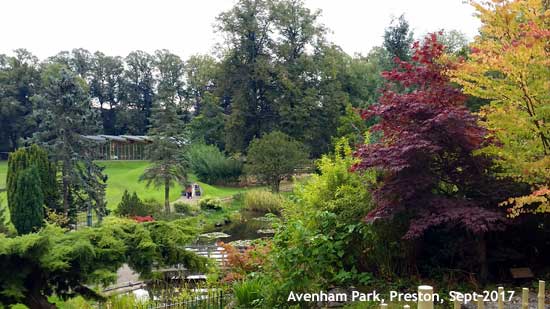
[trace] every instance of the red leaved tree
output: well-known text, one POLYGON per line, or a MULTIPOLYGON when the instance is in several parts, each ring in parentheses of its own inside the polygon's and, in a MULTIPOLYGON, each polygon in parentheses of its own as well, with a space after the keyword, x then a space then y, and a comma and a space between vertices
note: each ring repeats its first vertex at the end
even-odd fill
POLYGON ((381 185, 373 194, 378 206, 366 216, 366 222, 390 216, 406 210, 412 217, 408 231, 404 238, 418 238, 429 228, 443 225, 460 226, 473 233, 481 235, 488 231, 503 229, 506 218, 497 207, 499 193, 497 183, 486 174, 488 159, 472 155, 485 141, 485 130, 477 124, 477 118, 467 110, 464 103, 466 98, 461 91, 450 84, 445 72, 453 67, 452 63, 439 61, 445 47, 438 42, 435 34, 428 35, 422 44, 414 43, 414 55, 409 63, 395 58, 396 69, 382 73, 387 82, 383 90, 379 103, 362 112, 363 119, 376 118, 378 123, 371 128, 374 135, 380 136, 380 141, 360 147, 355 154, 362 160, 352 168, 358 171, 371 168, 383 170, 384 178, 381 185))

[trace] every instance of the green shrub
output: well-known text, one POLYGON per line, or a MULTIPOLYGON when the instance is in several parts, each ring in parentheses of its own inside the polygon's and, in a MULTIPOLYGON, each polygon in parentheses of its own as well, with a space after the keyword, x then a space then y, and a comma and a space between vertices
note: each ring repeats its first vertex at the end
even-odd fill
POLYGON ((226 157, 217 147, 211 145, 199 144, 195 144, 188 148, 184 156, 192 171, 193 171, 200 181, 213 184, 224 184, 237 182, 242 173, 243 165, 241 161, 226 157))
POLYGON ((148 198, 144 200, 143 199, 143 204, 149 215, 157 214, 163 212, 163 204, 162 204, 157 200, 153 198, 148 198))
POLYGON ((275 213, 279 213, 283 200, 280 195, 272 193, 266 190, 252 190, 245 193, 244 198, 244 208, 248 210, 275 213))
POLYGON ((174 208, 176 212, 176 213, 180 213, 184 214, 191 215, 195 214, 197 211, 196 207, 190 204, 181 202, 176 202, 178 203, 174 203, 174 208))
POLYGON ((161 211, 162 205, 157 201, 153 199, 149 199, 142 201, 135 192, 131 196, 126 189, 119 204, 114 212, 119 216, 127 217, 130 216, 143 216, 152 215, 157 213, 161 211))
POLYGON ((216 199, 207 198, 199 200, 199 205, 200 209, 207 210, 213 210, 217 211, 222 209, 221 201, 216 199))
POLYGON ((258 279, 250 279, 233 284, 233 294, 237 302, 238 308, 249 308, 262 307, 263 299, 262 295, 262 291, 264 287, 263 283, 258 279))

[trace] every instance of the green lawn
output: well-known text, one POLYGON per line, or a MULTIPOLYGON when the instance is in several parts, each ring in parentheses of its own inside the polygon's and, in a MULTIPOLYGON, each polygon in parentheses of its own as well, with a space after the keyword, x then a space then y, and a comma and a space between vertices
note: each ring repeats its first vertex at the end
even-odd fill
POLYGON ((7 172, 7 161, 0 161, 0 189, 5 187, 7 172))
MULTIPOLYGON (((153 186, 147 188, 145 182, 139 182, 138 179, 148 165, 148 161, 129 161, 120 160, 116 161, 97 161, 98 164, 105 167, 105 173, 108 177, 106 194, 107 206, 110 209, 115 209, 121 198, 125 190, 127 190, 131 193, 135 191, 141 199, 147 199, 152 198, 162 202, 164 198, 164 188, 156 188, 153 186)), ((170 198, 172 201, 178 198, 181 194, 181 187, 178 185, 171 187, 170 198)))
MULTIPOLYGON (((156 188, 152 186, 147 188, 144 182, 138 182, 139 177, 148 165, 148 161, 121 161, 98 161, 98 165, 105 166, 105 172, 108 176, 106 196, 108 208, 114 209, 119 202, 125 189, 131 192, 135 191, 141 199, 153 198, 161 202, 164 200, 164 187, 156 188)), ((194 175, 190 174, 189 180, 198 183, 203 189, 204 197, 223 198, 233 195, 244 190, 243 188, 215 186, 206 184, 198 181, 194 175)), ((170 195, 170 200, 174 202, 181 194, 182 189, 180 185, 176 185, 171 188, 170 195)))
MULTIPOLYGON (((4 190, 6 184, 7 168, 7 161, 0 161, 0 191, 3 191, 3 188, 4 190)), ((0 192, 0 201, 2 201, 2 199, 5 203, 6 197, 6 192, 4 191, 4 192, 0 192)))
MULTIPOLYGON (((138 182, 139 177, 148 165, 148 161, 127 161, 121 160, 119 161, 97 161, 98 164, 105 167, 105 172, 108 176, 107 185, 106 197, 108 208, 114 209, 119 202, 125 189, 131 192, 135 191, 141 199, 153 198, 162 202, 164 197, 164 189, 152 187, 147 188, 144 182, 138 182)), ((233 195, 244 190, 243 188, 216 186, 206 184, 198 181, 194 175, 190 174, 189 179, 202 185, 204 197, 223 198, 233 195)), ((0 188, 4 188, 6 179, 7 169, 7 161, 0 161, 0 188)), ((180 196, 182 188, 178 185, 171 187, 170 198, 172 202, 180 196)), ((5 191, 0 196, 5 199, 5 191)))

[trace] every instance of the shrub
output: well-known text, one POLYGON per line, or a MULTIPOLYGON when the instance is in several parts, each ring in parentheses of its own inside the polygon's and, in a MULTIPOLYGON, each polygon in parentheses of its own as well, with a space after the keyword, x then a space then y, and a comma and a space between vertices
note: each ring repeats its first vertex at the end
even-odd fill
POLYGON ((135 192, 131 196, 126 189, 120 203, 119 203, 115 212, 118 216, 131 217, 152 215, 157 213, 161 211, 162 205, 157 201, 153 199, 149 199, 142 201, 135 192))
POLYGON ((244 198, 244 208, 249 210, 265 212, 279 213, 283 200, 278 194, 274 194, 266 190, 252 190, 245 193, 244 198))
POLYGON ((39 229, 43 226, 44 216, 44 197, 40 185, 40 180, 37 168, 33 166, 18 172, 16 186, 10 201, 10 208, 11 221, 20 235, 30 233, 39 229))
POLYGON ((197 176, 199 180, 207 183, 220 184, 224 184, 237 182, 242 173, 243 165, 241 161, 226 157, 216 146, 201 144, 197 144, 189 147, 184 156, 192 171, 197 176))
POLYGON ((256 272, 260 272, 268 260, 268 255, 271 249, 271 245, 270 242, 256 242, 247 247, 244 251, 228 243, 218 242, 217 244, 225 249, 227 256, 226 266, 228 271, 222 281, 229 282, 245 278, 246 276, 256 272))
POLYGON ((163 205, 158 201, 152 198, 148 198, 143 201, 144 208, 148 211, 148 214, 156 214, 161 213, 163 209, 163 205))
POLYGON ((177 214, 178 213, 192 215, 196 213, 197 211, 196 207, 190 204, 181 202, 178 202, 174 204, 174 208, 177 214))
POLYGON ((205 199, 201 199, 198 204, 199 204, 200 209, 207 210, 213 210, 217 211, 222 209, 221 201, 216 199, 206 198, 205 199))

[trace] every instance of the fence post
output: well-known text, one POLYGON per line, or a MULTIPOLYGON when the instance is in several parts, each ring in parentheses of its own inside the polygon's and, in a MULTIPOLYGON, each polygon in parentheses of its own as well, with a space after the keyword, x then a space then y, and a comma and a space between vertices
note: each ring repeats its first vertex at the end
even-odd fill
POLYGON ((381 303, 380 305, 380 309, 387 309, 388 308, 388 304, 384 303, 381 303))
POLYGON ((538 300, 538 309, 544 309, 545 297, 545 281, 539 280, 539 285, 537 298, 538 300))
POLYGON ((460 309, 461 307, 461 303, 459 302, 460 301, 455 299, 453 303, 453 309, 460 309))
POLYGON ((484 296, 482 295, 478 295, 477 304, 477 308, 480 309, 484 309, 484 296))
POLYGON ((432 309, 434 308, 433 299, 433 287, 426 285, 422 285, 418 287, 418 309, 432 309), (430 296, 425 296, 428 295, 430 296))
POLYGON ((527 288, 523 288, 522 291, 522 309, 526 309, 528 308, 529 300, 529 289, 527 288))
POLYGON ((504 288, 502 287, 498 287, 498 301, 497 303, 498 309, 503 309, 503 304, 504 292, 504 288))

